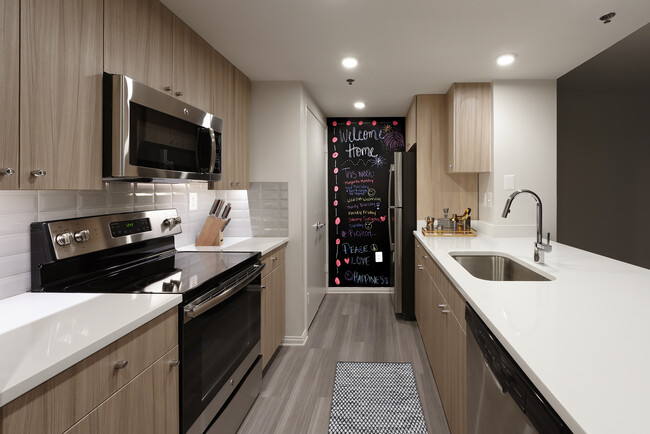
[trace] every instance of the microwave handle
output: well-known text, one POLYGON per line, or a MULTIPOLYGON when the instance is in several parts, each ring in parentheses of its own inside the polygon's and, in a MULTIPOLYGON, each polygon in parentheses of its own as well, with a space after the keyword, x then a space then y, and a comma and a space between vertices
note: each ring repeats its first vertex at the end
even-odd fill
POLYGON ((212 153, 211 151, 210 168, 209 173, 214 173, 214 169, 216 161, 217 151, 217 146, 215 134, 213 129, 209 128, 210 137, 211 141, 211 147, 212 153))
POLYGON ((254 271, 246 276, 243 280, 237 282, 222 292, 215 296, 210 297, 206 300, 196 305, 190 304, 184 307, 184 323, 186 323, 192 319, 197 317, 213 308, 232 296, 248 285, 252 281, 261 274, 262 270, 266 265, 262 263, 258 265, 254 265, 254 271))

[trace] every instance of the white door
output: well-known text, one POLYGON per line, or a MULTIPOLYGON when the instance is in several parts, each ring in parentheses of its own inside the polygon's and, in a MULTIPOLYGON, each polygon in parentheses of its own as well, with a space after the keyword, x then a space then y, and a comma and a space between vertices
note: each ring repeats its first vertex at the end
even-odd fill
POLYGON ((311 111, 307 109, 307 190, 306 194, 307 220, 306 235, 307 245, 307 324, 310 325, 326 292, 326 263, 327 229, 325 225, 327 217, 326 207, 327 203, 326 194, 326 171, 327 155, 326 128, 311 111))

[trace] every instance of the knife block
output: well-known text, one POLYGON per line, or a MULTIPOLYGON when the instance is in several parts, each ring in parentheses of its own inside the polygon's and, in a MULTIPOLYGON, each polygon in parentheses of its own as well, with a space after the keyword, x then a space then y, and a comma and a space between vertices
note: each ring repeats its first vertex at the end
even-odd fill
POLYGON ((200 233, 195 243, 196 246, 221 246, 223 243, 223 229, 227 221, 226 219, 223 219, 212 216, 208 216, 200 233))

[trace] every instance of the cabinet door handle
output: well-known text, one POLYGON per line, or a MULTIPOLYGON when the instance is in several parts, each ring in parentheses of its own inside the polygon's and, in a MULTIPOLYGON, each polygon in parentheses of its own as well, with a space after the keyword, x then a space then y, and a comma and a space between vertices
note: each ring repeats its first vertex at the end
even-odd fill
POLYGON ((261 289, 266 289, 266 285, 261 285, 261 289))
POLYGON ((173 360, 169 362, 170 366, 176 366, 180 365, 180 360, 173 360))
POLYGON ((165 91, 169 92, 173 91, 173 87, 171 86, 165 86, 164 89, 165 91))
POLYGON ((445 314, 449 313, 451 311, 449 310, 442 310, 441 312, 445 314))
POLYGON ((114 367, 114 369, 121 369, 125 368, 128 364, 128 361, 126 360, 123 360, 115 362, 114 367))
POLYGON ((46 175, 46 171, 42 169, 39 169, 31 171, 31 174, 36 177, 41 177, 46 175))
POLYGON ((447 306, 444 304, 439 304, 438 307, 440 308, 444 308, 447 306))
POLYGON ((183 96, 183 92, 181 91, 177 91, 176 90, 175 95, 179 97, 182 96, 183 96))
POLYGON ((425 255, 424 254, 423 259, 428 259, 428 257, 429 256, 425 255))
POLYGON ((423 270, 423 266, 419 264, 418 263, 418 268, 419 270, 423 270))
POLYGON ((15 172, 13 168, 0 168, 0 175, 9 175, 9 176, 14 174, 15 172))

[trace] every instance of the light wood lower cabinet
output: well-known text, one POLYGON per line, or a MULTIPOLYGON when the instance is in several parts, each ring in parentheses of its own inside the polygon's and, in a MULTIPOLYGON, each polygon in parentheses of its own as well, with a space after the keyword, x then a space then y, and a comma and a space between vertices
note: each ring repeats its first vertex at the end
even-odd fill
POLYGON ((265 368, 278 348, 281 344, 285 333, 285 301, 286 273, 284 260, 285 254, 285 247, 283 246, 262 257, 262 260, 265 264, 265 269, 263 270, 261 304, 261 339, 262 367, 265 368))
POLYGON ((464 316, 465 300, 448 279, 440 268, 429 256, 417 240, 415 246, 415 285, 416 303, 415 310, 418 325, 432 370, 451 432, 455 434, 464 434, 466 430, 466 336, 464 316))
POLYGON ((129 433, 148 434, 173 434, 178 433, 178 418, 179 414, 178 399, 178 387, 179 369, 176 363, 179 359, 178 346, 176 346, 81 420, 66 432, 66 434, 102 433, 111 434, 129 433))
MULTIPOLYGON (((169 425, 178 427, 178 368, 168 362, 178 359, 178 326, 177 307, 170 310, 102 349, 0 408, 1 421, 0 434, 14 433, 57 434, 64 432, 89 415, 89 420, 83 424, 93 423, 94 418, 100 417, 100 421, 114 419, 115 423, 121 423, 122 413, 112 411, 122 411, 124 404, 114 396, 126 396, 133 413, 139 417, 143 414, 146 420, 157 426, 169 425), (151 407, 146 398, 136 399, 137 394, 147 395, 154 399, 155 407, 151 407), (90 416, 105 404, 102 411, 90 416)), ((73 432, 152 432, 135 430, 121 430, 115 425, 116 431, 109 431, 105 428, 111 425, 101 425, 101 430, 82 430, 73 432)))

